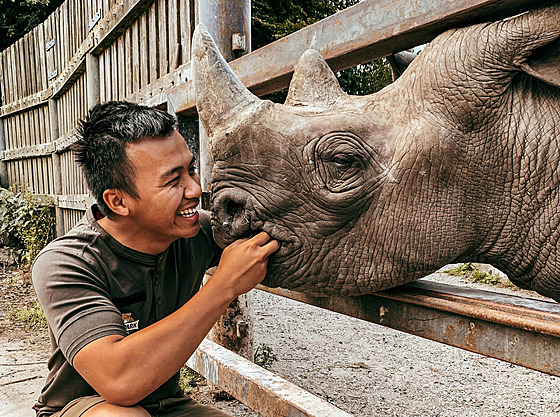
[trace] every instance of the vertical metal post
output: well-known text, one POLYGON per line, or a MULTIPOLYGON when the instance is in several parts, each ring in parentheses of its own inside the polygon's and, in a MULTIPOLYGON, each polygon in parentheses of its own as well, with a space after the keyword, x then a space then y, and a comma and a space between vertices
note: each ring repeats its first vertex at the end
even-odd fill
MULTIPOLYGON (((250 52, 251 38, 251 0, 198 0, 197 23, 203 23, 213 38, 225 59, 229 61, 250 52)), ((210 181, 212 165, 209 138, 200 124, 200 173, 203 192, 203 203, 209 203, 210 181)))
MULTIPOLYGON (((52 157, 54 184, 54 189, 56 209, 55 208, 56 220, 56 236, 62 236, 65 232, 65 226, 64 222, 63 209, 58 206, 58 198, 62 193, 62 176, 60 160, 60 156, 55 149, 51 156, 52 157)), ((49 117, 50 123, 51 141, 54 142, 59 136, 58 112, 57 109, 57 100, 50 98, 48 102, 49 117)))
MULTIPOLYGON (((226 60, 230 61, 250 51, 251 39, 251 0, 199 0, 197 6, 196 23, 203 23, 206 27, 226 60)), ((210 339, 248 359, 253 361, 253 309, 252 294, 248 293, 233 301, 209 334, 210 339)), ((201 124, 199 124, 200 160, 200 174, 203 193, 202 204, 205 209, 210 209, 210 182, 213 163, 210 152, 210 141, 201 124)))

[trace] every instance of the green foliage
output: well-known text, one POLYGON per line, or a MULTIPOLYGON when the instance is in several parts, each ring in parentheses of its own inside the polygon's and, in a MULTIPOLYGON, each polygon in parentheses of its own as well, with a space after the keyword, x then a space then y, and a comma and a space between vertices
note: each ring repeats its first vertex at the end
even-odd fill
POLYGON ((311 1, 301 0, 252 0, 252 49, 256 49, 316 22, 346 8, 358 3, 360 0, 315 0, 311 1))
POLYGON ((0 31, 3 35, 0 39, 0 52, 15 42, 25 34, 44 21, 59 5, 63 3, 63 0, 0 0, 0 31))
POLYGON ((365 95, 374 93, 380 90, 392 82, 392 74, 390 66, 386 59, 380 59, 364 64, 336 73, 339 82, 343 90, 349 94, 360 95, 365 95))
POLYGON ((272 348, 262 343, 256 350, 254 354, 254 363, 260 366, 265 367, 274 363, 277 359, 276 355, 273 352, 272 348))
POLYGON ((22 261, 26 266, 30 265, 37 254, 52 238, 54 234, 55 219, 54 212, 54 204, 49 201, 42 201, 35 198, 28 189, 17 193, 0 188, 0 245, 10 247, 20 251, 22 261))
MULTIPOLYGON (((312 1, 298 0, 252 0, 252 50, 257 49, 329 16, 350 6, 357 4, 360 0, 316 0, 312 1)), ((385 59, 381 59, 339 72, 336 75, 344 91, 350 94, 359 95, 370 94, 380 90, 387 85, 391 83, 392 79, 390 67, 385 59)), ((287 93, 287 89, 270 94, 263 98, 279 103, 284 103, 287 93)))
POLYGON ((7 318, 15 324, 23 325, 26 330, 34 330, 47 327, 47 322, 44 314, 39 304, 40 303, 35 303, 33 307, 28 308, 24 308, 12 307, 8 310, 7 314, 7 318))
POLYGON ((180 387, 186 395, 191 395, 197 391, 196 387, 204 383, 204 378, 200 375, 185 365, 180 371, 180 376, 179 385, 180 387))
POLYGON ((476 283, 492 285, 497 285, 504 284, 504 286, 513 286, 508 279, 506 283, 502 283, 501 278, 496 274, 491 271, 486 272, 480 271, 476 265, 472 263, 465 263, 457 266, 457 267, 444 271, 446 273, 453 276, 457 276, 464 277, 471 282, 476 283))

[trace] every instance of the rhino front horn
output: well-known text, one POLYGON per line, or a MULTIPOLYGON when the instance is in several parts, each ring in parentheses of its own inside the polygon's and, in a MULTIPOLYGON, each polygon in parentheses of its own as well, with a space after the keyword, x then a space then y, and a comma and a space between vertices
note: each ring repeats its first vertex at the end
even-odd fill
POLYGON ((261 100, 249 91, 234 73, 226 62, 204 25, 199 23, 194 31, 192 47, 192 66, 195 97, 200 120, 208 134, 212 134, 217 130, 224 127, 224 121, 229 122, 247 111, 249 107, 257 106, 261 100))

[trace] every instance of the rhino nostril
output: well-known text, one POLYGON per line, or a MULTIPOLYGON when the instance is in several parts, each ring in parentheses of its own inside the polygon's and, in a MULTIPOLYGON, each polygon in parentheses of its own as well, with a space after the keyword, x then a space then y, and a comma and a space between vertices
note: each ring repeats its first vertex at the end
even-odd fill
POLYGON ((244 205, 239 203, 232 200, 229 200, 226 204, 225 210, 228 217, 231 220, 243 215, 244 213, 244 205))

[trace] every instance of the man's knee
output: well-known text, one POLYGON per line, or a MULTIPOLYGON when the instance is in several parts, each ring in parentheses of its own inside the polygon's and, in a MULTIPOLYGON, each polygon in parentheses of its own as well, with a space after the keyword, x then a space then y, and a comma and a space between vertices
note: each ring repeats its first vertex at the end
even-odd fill
POLYGON ((105 417, 109 416, 114 417, 150 417, 150 414, 141 407, 140 406, 128 407, 118 406, 110 404, 106 402, 102 402, 95 405, 85 412, 82 416, 85 417, 105 417))

